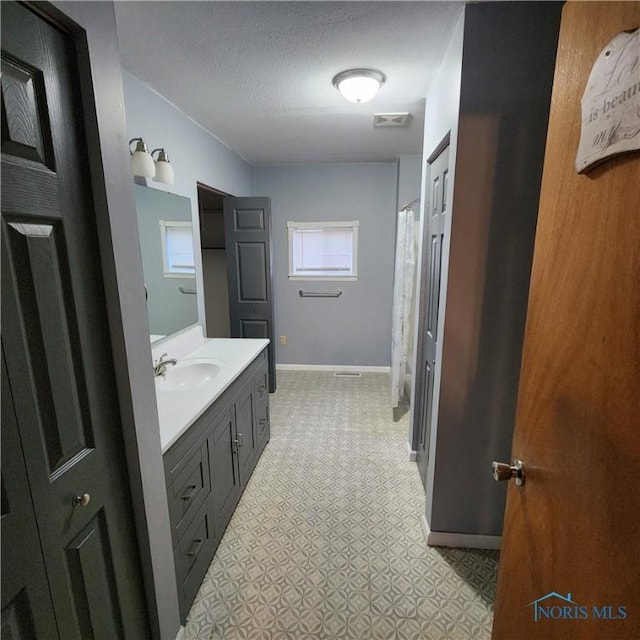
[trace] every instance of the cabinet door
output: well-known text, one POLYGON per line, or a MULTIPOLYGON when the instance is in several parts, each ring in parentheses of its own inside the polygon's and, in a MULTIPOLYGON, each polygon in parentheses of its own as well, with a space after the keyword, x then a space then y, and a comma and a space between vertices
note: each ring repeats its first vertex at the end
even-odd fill
POLYGON ((209 453, 210 459, 211 497, 216 527, 216 537, 220 539, 240 496, 240 480, 236 452, 236 439, 235 410, 232 406, 228 411, 222 414, 215 424, 210 440, 209 453))
POLYGON ((241 485, 245 485, 255 465, 256 451, 255 414, 253 387, 253 381, 250 381, 242 390, 241 394, 235 406, 236 410, 237 448, 241 485))
POLYGON ((260 452, 270 437, 269 412, 268 375, 266 367, 262 367, 256 375, 254 384, 255 390, 254 394, 255 398, 255 410, 256 418, 255 422, 256 442, 256 446, 260 452))

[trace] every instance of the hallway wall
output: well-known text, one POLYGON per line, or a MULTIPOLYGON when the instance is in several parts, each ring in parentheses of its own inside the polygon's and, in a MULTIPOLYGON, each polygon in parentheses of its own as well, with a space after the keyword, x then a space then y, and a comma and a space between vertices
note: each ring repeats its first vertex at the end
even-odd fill
POLYGON ((281 335, 287 335, 287 345, 276 344, 277 363, 291 364, 389 366, 390 360, 392 289, 397 198, 397 162, 380 163, 263 166, 255 168, 255 194, 272 198, 272 229, 276 339, 281 335), (321 282, 289 281, 287 221, 329 221, 333 220, 360 220, 358 278, 357 282, 321 282), (311 291, 344 291, 340 298, 299 298, 299 289, 311 291))
POLYGON ((500 537, 502 531, 506 483, 497 486, 491 474, 491 460, 509 460, 517 399, 522 345, 556 51, 561 3, 512 3, 490 2, 466 5, 459 114, 451 219, 446 302, 439 325, 442 353, 440 378, 436 377, 438 404, 434 404, 435 425, 431 436, 429 477, 427 483, 427 519, 432 531, 500 537))

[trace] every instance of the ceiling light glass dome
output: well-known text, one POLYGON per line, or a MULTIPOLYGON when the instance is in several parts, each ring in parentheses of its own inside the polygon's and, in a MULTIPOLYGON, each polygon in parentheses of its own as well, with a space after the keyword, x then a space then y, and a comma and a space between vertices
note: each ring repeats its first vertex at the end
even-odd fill
POLYGON ((380 88, 384 83, 386 78, 381 72, 369 69, 353 69, 342 72, 334 77, 333 84, 336 88, 343 96, 346 100, 356 103, 364 103, 369 101, 376 95, 380 88))

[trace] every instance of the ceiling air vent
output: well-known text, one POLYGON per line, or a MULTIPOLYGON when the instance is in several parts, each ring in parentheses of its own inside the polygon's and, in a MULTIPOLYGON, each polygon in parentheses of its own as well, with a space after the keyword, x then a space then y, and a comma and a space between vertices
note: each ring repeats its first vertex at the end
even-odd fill
POLYGON ((391 127, 402 127, 406 126, 411 118, 411 114, 408 112, 397 112, 393 113, 374 113, 374 120, 373 124, 374 128, 391 127))

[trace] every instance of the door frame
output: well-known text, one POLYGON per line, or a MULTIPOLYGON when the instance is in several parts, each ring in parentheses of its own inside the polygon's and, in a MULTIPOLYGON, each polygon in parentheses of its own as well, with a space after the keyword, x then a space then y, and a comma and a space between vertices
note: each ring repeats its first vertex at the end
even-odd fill
POLYGON ((122 77, 118 51, 114 6, 112 2, 90 3, 68 3, 60 0, 28 3, 28 8, 68 33, 75 42, 83 109, 83 122, 87 141, 88 159, 109 327, 129 485, 133 502, 135 525, 152 638, 174 640, 180 627, 172 544, 154 384, 152 375, 143 276, 132 179, 129 169, 122 77))
MULTIPOLYGON (((202 307, 204 311, 203 317, 199 319, 199 323, 202 325, 205 337, 208 336, 206 305, 206 297, 204 261, 202 236, 201 232, 203 221, 204 210, 201 205, 200 194, 201 190, 220 196, 223 202, 225 197, 236 197, 232 195, 196 180, 197 207, 198 211, 199 237, 199 244, 195 249, 200 253, 202 262, 202 307)), ((224 226, 224 209, 222 213, 223 219, 224 226)), ((227 258, 225 247, 225 259, 227 258)))
MULTIPOLYGON (((427 292, 426 274, 428 254, 428 226, 425 222, 428 199, 431 194, 429 187, 431 178, 431 165, 447 146, 451 145, 451 130, 449 129, 427 158, 423 183, 421 214, 421 238, 419 280, 419 293, 417 297, 414 342, 415 346, 412 363, 414 374, 411 396, 410 429, 409 441, 413 460, 417 458, 420 431, 424 416, 423 393, 425 382, 421 364, 424 358, 424 328, 426 320, 426 310, 425 303, 427 292)), ((440 302, 438 320, 438 335, 442 335, 440 324, 443 317, 446 288, 443 284, 448 274, 448 249, 445 255, 444 249, 450 234, 450 224, 446 222, 442 248, 442 262, 440 278, 440 302)), ((440 341, 437 348, 434 376, 434 399, 439 388, 442 346, 440 341)), ((451 168, 453 156, 450 152, 449 159, 449 179, 447 198, 449 209, 445 215, 450 219, 454 177, 451 168)), ((432 412, 437 406, 437 402, 432 402, 432 412)), ((432 418, 432 432, 436 425, 432 418)))

